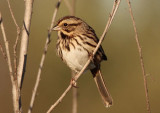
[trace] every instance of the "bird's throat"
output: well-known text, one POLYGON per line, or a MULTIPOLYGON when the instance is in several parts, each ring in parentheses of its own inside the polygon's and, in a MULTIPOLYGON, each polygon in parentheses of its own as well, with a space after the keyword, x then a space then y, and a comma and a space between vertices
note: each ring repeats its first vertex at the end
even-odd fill
POLYGON ((69 39, 73 37, 74 36, 70 33, 67 33, 59 31, 61 32, 58 33, 59 37, 61 37, 63 39, 69 39))
POLYGON ((62 32, 60 32, 60 36, 63 40, 64 39, 68 38, 68 35, 66 35, 62 32))

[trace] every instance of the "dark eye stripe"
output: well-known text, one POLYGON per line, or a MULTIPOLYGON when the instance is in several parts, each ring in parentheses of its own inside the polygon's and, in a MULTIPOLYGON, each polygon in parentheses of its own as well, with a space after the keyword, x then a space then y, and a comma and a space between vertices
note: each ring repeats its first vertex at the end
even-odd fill
POLYGON ((74 24, 69 24, 69 26, 77 26, 81 24, 82 23, 72 23, 74 24))

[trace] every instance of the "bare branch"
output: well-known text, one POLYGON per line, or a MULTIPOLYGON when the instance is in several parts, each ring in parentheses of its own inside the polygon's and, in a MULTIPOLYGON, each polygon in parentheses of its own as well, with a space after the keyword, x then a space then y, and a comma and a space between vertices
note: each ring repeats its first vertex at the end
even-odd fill
POLYGON ((22 85, 25 72, 27 57, 28 43, 29 39, 29 35, 31 22, 32 13, 33 5, 33 1, 35 0, 25 0, 25 10, 24 19, 22 32, 21 41, 20 50, 19 61, 17 74, 18 80, 18 85, 21 89, 22 85))
POLYGON ((14 76, 17 76, 17 45, 19 40, 20 34, 20 30, 17 29, 17 35, 15 43, 13 47, 14 59, 14 76))
POLYGON ((72 7, 68 0, 64 0, 65 3, 68 9, 70 14, 72 15, 72 7))
MULTIPOLYGON (((78 109, 78 89, 73 87, 72 90, 72 113, 77 113, 78 112, 77 107, 78 109)), ((70 14, 74 16, 75 15, 75 11, 76 7, 75 9, 76 4, 76 0, 72 0, 72 7, 70 8, 72 8, 70 12, 70 14)), ((72 77, 73 79, 75 75, 76 77, 76 75, 72 70, 72 77)), ((65 1, 66 1, 67 0, 65 0, 65 1)))
POLYGON ((75 15, 76 9, 76 0, 72 0, 72 11, 71 15, 75 15))
POLYGON ((68 0, 64 0, 65 3, 69 11, 70 15, 75 15, 75 8, 76 0, 72 0, 72 5, 68 0))
POLYGON ((13 20, 16 27, 16 28, 20 30, 19 26, 18 25, 13 12, 11 7, 10 2, 11 1, 7 0, 8 6, 13 20))
POLYGON ((13 11, 11 7, 10 2, 11 1, 7 0, 8 5, 11 15, 12 18, 17 30, 17 35, 15 43, 13 47, 14 57, 14 76, 17 76, 17 51, 16 53, 17 49, 17 46, 20 35, 20 33, 21 31, 19 26, 18 25, 14 15, 13 11))
POLYGON ((53 111, 55 107, 60 103, 61 103, 62 100, 72 87, 72 85, 70 84, 60 97, 56 102, 52 105, 51 106, 46 113, 51 113, 52 111, 52 109, 53 111))
POLYGON ((142 50, 140 45, 137 31, 136 25, 133 14, 130 1, 128 0, 127 1, 128 5, 130 14, 133 24, 133 26, 135 34, 135 38, 137 45, 140 58, 140 61, 143 75, 144 85, 146 99, 147 111, 149 113, 151 113, 151 111, 149 99, 148 89, 147 82, 147 77, 146 72, 144 67, 144 63, 142 54, 142 50))
POLYGON ((0 49, 3 56, 6 61, 7 59, 6 54, 0 42, 0 49))
POLYGON ((1 14, 1 11, 0 13, 0 25, 2 32, 3 37, 6 50, 6 54, 7 62, 9 70, 9 74, 11 79, 12 87, 12 95, 13 103, 14 113, 20 113, 19 108, 19 93, 17 81, 14 79, 12 66, 11 61, 10 53, 9 48, 9 44, 7 40, 6 34, 4 28, 3 22, 1 14))
POLYGON ((52 22, 51 20, 50 30, 49 28, 48 33, 45 45, 43 54, 42 55, 41 62, 40 60, 40 65, 38 71, 36 80, 35 85, 33 90, 31 99, 30 104, 30 106, 28 110, 28 113, 31 113, 33 108, 34 103, 36 95, 40 80, 41 74, 41 73, 43 66, 46 55, 50 41, 50 40, 52 29, 54 25, 55 20, 57 13, 58 10, 61 2, 61 0, 58 0, 57 5, 56 3, 56 7, 53 13, 52 22))
MULTIPOLYGON (((89 64, 91 60, 97 51, 101 44, 106 34, 107 33, 113 19, 118 8, 121 1, 122 0, 115 0, 112 10, 112 11, 108 20, 104 31, 98 43, 96 48, 95 49, 93 53, 93 56, 91 57, 90 58, 86 63, 83 68, 74 78, 75 81, 79 80, 78 79, 82 74, 85 70, 86 68, 89 64)), ((71 83, 56 102, 52 105, 51 106, 47 112, 45 113, 50 113, 62 100, 72 87, 71 83)))
POLYGON ((8 65, 10 73, 12 73, 12 71, 11 58, 10 60, 11 56, 10 58, 9 46, 8 39, 7 41, 6 34, 4 28, 2 17, 0 12, 0 25, 2 32, 3 37, 6 50, 7 60, 8 65))
MULTIPOLYGON (((74 87, 72 89, 72 113, 77 113, 78 102, 76 101, 78 101, 77 97, 78 99, 78 89, 74 87)), ((72 70, 72 77, 73 79, 75 75, 76 77, 76 75, 72 70)))

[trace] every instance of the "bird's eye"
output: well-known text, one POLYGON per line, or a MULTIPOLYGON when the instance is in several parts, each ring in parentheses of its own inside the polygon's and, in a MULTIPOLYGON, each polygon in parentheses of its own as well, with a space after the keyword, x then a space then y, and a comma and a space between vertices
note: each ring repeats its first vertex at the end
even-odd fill
POLYGON ((67 26, 69 24, 65 23, 64 22, 64 26, 67 26))

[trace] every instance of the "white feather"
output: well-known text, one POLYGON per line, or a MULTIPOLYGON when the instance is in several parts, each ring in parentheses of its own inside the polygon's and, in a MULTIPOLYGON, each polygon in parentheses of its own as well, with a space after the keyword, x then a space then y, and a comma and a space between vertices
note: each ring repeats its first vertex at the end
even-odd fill
MULTIPOLYGON (((66 62, 69 67, 73 70, 77 71, 81 71, 81 70, 85 64, 88 60, 89 59, 88 52, 81 47, 79 46, 75 48, 71 47, 73 48, 70 48, 70 51, 66 50, 62 50, 63 58, 66 62)), ((95 67, 93 63, 92 62, 89 66, 89 68, 93 68, 95 67)))

